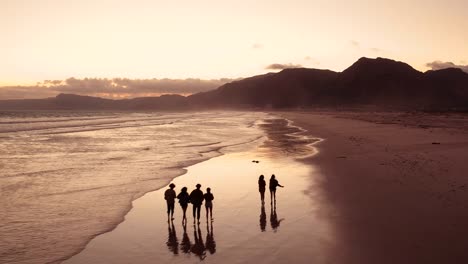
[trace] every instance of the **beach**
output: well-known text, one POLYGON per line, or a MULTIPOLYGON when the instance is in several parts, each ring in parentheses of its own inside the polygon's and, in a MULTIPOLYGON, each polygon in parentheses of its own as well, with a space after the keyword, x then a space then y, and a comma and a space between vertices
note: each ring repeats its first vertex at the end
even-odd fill
MULTIPOLYGON (((58 220, 33 220, 45 226, 33 237, 39 239, 44 232, 56 237, 52 244, 31 248, 36 251, 17 255, 12 252, 3 256, 7 260, 20 256, 18 263, 33 263, 37 260, 48 260, 52 263, 218 263, 461 263, 467 262, 468 180, 465 176, 468 141, 468 121, 464 115, 442 115, 414 113, 325 112, 293 112, 257 113, 251 116, 245 113, 208 113, 193 115, 182 123, 173 117, 161 127, 158 116, 156 125, 147 126, 136 148, 143 163, 121 163, 130 160, 121 149, 107 153, 101 164, 112 164, 111 168, 125 167, 127 172, 144 169, 149 159, 157 163, 160 153, 148 151, 147 146, 157 151, 157 143, 151 139, 151 132, 166 129, 175 135, 179 127, 193 128, 197 121, 209 116, 212 121, 200 128, 200 144, 190 144, 187 137, 183 143, 169 141, 168 153, 191 150, 190 160, 179 159, 165 161, 178 166, 161 168, 177 170, 163 177, 149 180, 137 178, 122 187, 85 188, 69 193, 53 193, 40 199, 52 197, 54 204, 72 205, 65 197, 88 197, 73 203, 86 202, 88 215, 77 218, 71 211, 63 216, 46 211, 58 220), (182 208, 176 203, 174 222, 167 222, 164 192, 171 181, 175 184, 177 193, 186 185, 191 192, 199 182, 204 192, 210 186, 214 195, 213 221, 206 221, 205 209, 202 205, 201 224, 193 223, 191 204, 187 211, 187 225, 182 225, 182 208), (267 181, 273 173, 285 188, 278 188, 276 203, 271 203, 267 187, 264 205, 260 199, 257 180, 262 173, 267 181), (123 189, 133 197, 125 203, 119 198, 123 189), (209 132, 224 142, 206 137, 209 132), (67 225, 61 218, 73 221, 74 225, 67 225), (236 121, 242 121, 242 127, 235 128, 236 121), (93 199, 104 203, 87 203, 93 199), (117 153, 121 158, 114 164, 117 153)), ((104 136, 132 132, 134 143, 136 138, 133 127, 104 130, 104 136)), ((18 222, 26 229, 31 224, 16 221, 4 231, 20 233, 18 222)), ((83 137, 89 134, 75 130, 59 136, 83 137)), ((112 174, 100 172, 101 182, 108 182, 112 174)), ((102 132, 92 132, 93 141, 102 132)), ((15 244, 8 245, 15 250, 22 249, 15 244)), ((126 140, 122 145, 126 146, 132 141, 126 140)), ((167 140, 174 138, 166 132, 167 140)), ((47 170, 40 175, 51 175, 47 170)), ((137 125, 146 123, 146 118, 137 125)))
MULTIPOLYGON (((131 211, 125 216, 125 220, 112 231, 97 237, 88 244, 84 250, 63 263, 196 263, 202 261, 208 263, 285 263, 289 261, 296 263, 324 263, 334 242, 333 235, 334 230, 326 218, 327 204, 320 190, 321 175, 316 172, 316 168, 302 163, 296 160, 298 156, 274 144, 270 145, 267 140, 253 145, 250 151, 231 153, 188 167, 187 173, 173 180, 178 193, 182 186, 187 186, 190 192, 198 182, 202 185, 202 191, 211 186, 214 197, 213 221, 206 219, 205 208, 202 208, 201 223, 194 223, 190 204, 187 213, 187 225, 182 224, 182 214, 180 206, 176 204, 175 220, 167 224, 166 205, 163 199, 165 188, 149 193, 133 202, 131 211), (285 188, 278 188, 276 202, 271 202, 268 190, 265 196, 265 203, 261 202, 257 183, 260 174, 265 174, 267 182, 273 173, 285 188)), ((271 124, 280 130, 284 120, 279 119, 271 124)), ((309 153, 314 153, 313 146, 298 146, 298 148, 309 148, 309 153)), ((291 148, 296 143, 289 143, 291 148)))

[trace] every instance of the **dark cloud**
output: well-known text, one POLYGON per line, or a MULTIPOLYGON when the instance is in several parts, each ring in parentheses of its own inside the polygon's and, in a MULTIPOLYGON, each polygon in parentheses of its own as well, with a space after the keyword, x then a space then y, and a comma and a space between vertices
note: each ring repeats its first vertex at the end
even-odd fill
POLYGON ((57 96, 57 92, 51 90, 46 87, 34 86, 6 86, 4 87, 0 87, 0 100, 5 99, 30 99, 45 98, 57 96))
POLYGON ((60 93, 70 93, 84 95, 97 96, 111 98, 127 98, 150 96, 156 96, 164 94, 181 94, 186 95, 215 89, 220 86, 234 80, 225 78, 209 80, 193 79, 139 79, 117 78, 110 79, 102 78, 85 78, 83 79, 69 78, 65 80, 46 80, 33 86, 10 86, 0 87, 0 99, 16 99, 53 97, 60 93))
POLYGON ((281 70, 291 68, 301 68, 302 66, 303 65, 295 64, 290 64, 292 63, 284 64, 275 63, 270 65, 269 65, 264 69, 275 70, 281 70))
POLYGON ((468 65, 458 65, 452 62, 433 61, 433 62, 428 63, 425 65, 433 70, 438 70, 448 68, 459 68, 468 73, 468 65))

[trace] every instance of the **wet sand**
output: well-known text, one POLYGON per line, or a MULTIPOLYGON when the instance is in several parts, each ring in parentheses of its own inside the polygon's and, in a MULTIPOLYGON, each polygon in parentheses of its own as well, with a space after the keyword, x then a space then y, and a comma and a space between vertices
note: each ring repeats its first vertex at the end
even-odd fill
POLYGON ((305 162, 315 166, 324 177, 323 189, 326 199, 335 210, 328 218, 336 232, 335 254, 329 263, 468 263, 468 129, 468 115, 433 115, 417 113, 375 113, 341 112, 313 113, 288 112, 280 114, 315 136, 325 138, 317 146, 319 153, 305 162))
POLYGON ((214 222, 206 221, 204 205, 202 206, 201 223, 194 225, 190 204, 187 211, 188 223, 185 228, 182 222, 182 210, 177 202, 174 224, 167 224, 166 205, 164 199, 164 189, 149 193, 133 202, 133 209, 125 216, 125 220, 112 231, 99 236, 90 242, 84 250, 63 263, 192 263, 203 261, 209 263, 325 263, 334 242, 334 229, 326 218, 327 214, 326 202, 319 186, 323 177, 316 172, 316 168, 297 161, 291 156, 279 154, 275 155, 265 149, 256 146, 252 151, 228 154, 188 167, 187 173, 173 180, 176 185, 177 193, 184 186, 188 186, 189 192, 200 182, 205 193, 207 187, 211 187, 215 198, 213 210, 214 222), (259 174, 264 174, 267 182, 273 172, 285 188, 278 188, 276 205, 270 203, 270 196, 267 189, 265 204, 261 204, 257 182, 259 174), (258 159, 259 163, 251 162, 258 159))

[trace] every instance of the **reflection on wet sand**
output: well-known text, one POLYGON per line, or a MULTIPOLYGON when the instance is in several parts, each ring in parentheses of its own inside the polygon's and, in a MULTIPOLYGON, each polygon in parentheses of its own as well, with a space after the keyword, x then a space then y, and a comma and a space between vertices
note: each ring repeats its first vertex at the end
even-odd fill
POLYGON ((267 221, 266 218, 266 213, 264 203, 262 203, 261 207, 260 222, 260 226, 261 232, 265 232, 266 228, 267 221))
POLYGON ((211 223, 210 227, 207 223, 207 229, 206 244, 206 248, 210 254, 214 254, 216 251, 216 243, 214 239, 213 223, 211 221, 211 223))
POLYGON ((313 181, 316 175, 313 170, 291 159, 271 159, 257 153, 247 152, 224 155, 190 167, 187 174, 172 181, 178 186, 194 186, 198 183, 208 185, 219 194, 217 199, 216 221, 205 226, 205 221, 199 225, 181 225, 183 214, 181 210, 176 210, 175 215, 174 228, 170 224, 169 239, 166 227, 164 189, 145 195, 134 202, 134 207, 116 229, 91 241, 84 251, 66 262, 71 264, 92 263, 98 264, 117 263, 154 263, 155 258, 160 263, 193 263, 203 261, 218 263, 323 263, 331 247, 334 237, 326 217, 321 215, 323 200, 318 188, 313 188, 309 192, 315 199, 310 199, 304 194, 311 184, 318 184, 313 181), (267 202, 262 205, 257 182, 258 175, 275 173, 287 188, 281 189, 281 195, 277 200, 277 207, 267 202), (260 163, 251 163, 252 158, 261 159, 260 163), (174 254, 173 246, 177 246, 178 254, 174 254), (287 215, 288 225, 282 218, 287 215), (218 230, 214 237, 214 224, 218 230), (277 250, 272 254, 272 248, 277 250))
POLYGON ((280 223, 285 219, 283 218, 278 220, 277 212, 276 207, 276 201, 273 206, 271 208, 270 216, 270 220, 271 228, 272 228, 274 232, 276 232, 280 225, 280 223))
POLYGON ((168 229, 169 235, 166 244, 170 252, 171 252, 175 255, 178 255, 180 249, 183 253, 188 255, 193 254, 197 256, 203 261, 206 257, 207 251, 212 255, 216 253, 216 244, 214 236, 213 227, 213 223, 207 224, 207 228, 206 243, 204 243, 200 225, 193 225, 194 230, 193 231, 194 243, 192 243, 189 236, 187 232, 187 225, 185 224, 182 225, 183 229, 183 236, 182 240, 179 245, 179 243, 176 235, 176 231, 173 222, 170 224, 168 224, 168 229))
POLYGON ((195 242, 191 247, 191 252, 198 256, 201 259, 199 260, 204 260, 206 256, 206 248, 204 244, 201 232, 200 227, 198 224, 194 229, 194 236, 195 242))
POLYGON ((184 254, 190 254, 191 242, 189 237, 187 233, 187 228, 186 221, 183 225, 183 236, 182 240, 180 244, 180 248, 184 254))
POLYGON ((178 247, 179 245, 178 240, 176 235, 176 231, 173 223, 172 221, 170 225, 168 222, 168 240, 166 243, 167 246, 170 252, 171 251, 174 255, 178 255, 178 251, 179 251, 178 247))

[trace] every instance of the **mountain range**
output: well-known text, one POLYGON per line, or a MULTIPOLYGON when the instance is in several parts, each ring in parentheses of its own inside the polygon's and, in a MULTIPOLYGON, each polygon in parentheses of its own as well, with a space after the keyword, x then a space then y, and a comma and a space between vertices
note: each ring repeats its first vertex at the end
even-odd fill
POLYGON ((180 110, 222 108, 239 109, 272 109, 322 107, 373 107, 383 109, 440 110, 451 110, 468 111, 468 74, 457 68, 451 68, 433 71, 420 72, 405 63, 383 58, 372 59, 362 58, 342 72, 303 68, 285 69, 277 73, 271 73, 251 77, 225 84, 214 90, 195 94, 186 97, 178 95, 165 95, 158 97, 145 97, 130 99, 115 100, 69 94, 60 94, 53 98, 39 99, 9 100, 0 100, 0 110, 53 110, 57 109, 82 110, 180 110))

